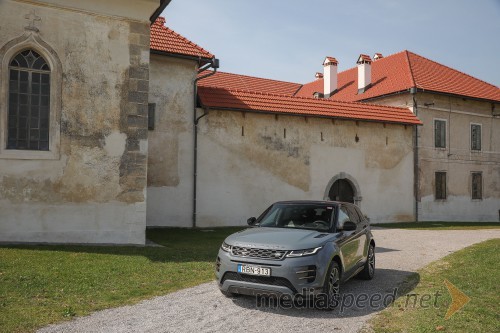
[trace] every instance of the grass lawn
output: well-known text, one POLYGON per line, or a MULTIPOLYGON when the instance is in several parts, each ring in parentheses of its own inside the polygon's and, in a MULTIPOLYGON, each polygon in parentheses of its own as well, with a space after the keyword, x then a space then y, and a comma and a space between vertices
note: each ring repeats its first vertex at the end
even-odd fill
POLYGON ((225 237, 242 228, 216 228, 211 231, 180 229, 164 229, 148 230, 146 237, 166 247, 91 246, 40 245, 36 246, 20 245, 12 246, 0 245, 0 332, 21 332, 32 331, 48 324, 87 314, 93 311, 137 302, 141 300, 164 294, 212 280, 214 276, 214 262, 219 247, 225 237))
POLYGON ((430 230, 466 230, 489 229, 500 229, 500 222, 402 222, 398 223, 385 223, 371 224, 375 227, 394 228, 421 230, 427 229, 430 230))
POLYGON ((448 332, 498 332, 498 324, 500 320, 500 285, 497 280, 500 275, 499 257, 500 245, 500 239, 493 239, 467 248, 452 254, 439 261, 431 264, 420 271, 420 281, 416 288, 410 292, 418 294, 416 305, 412 297, 409 306, 404 306, 407 301, 405 296, 400 298, 390 307, 379 313, 370 321, 374 331, 387 333, 396 332, 420 333, 441 331, 448 332), (451 302, 451 298, 444 284, 445 278, 471 299, 471 301, 445 321, 445 315, 451 302), (424 307, 420 306, 422 295, 432 295, 431 301, 422 303, 424 307), (441 295, 434 307, 435 297, 437 290, 441 295))

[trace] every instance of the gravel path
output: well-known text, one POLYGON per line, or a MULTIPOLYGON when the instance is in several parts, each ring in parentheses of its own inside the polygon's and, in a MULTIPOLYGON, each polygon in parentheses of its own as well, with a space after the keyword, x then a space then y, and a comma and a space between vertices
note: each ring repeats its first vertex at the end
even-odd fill
MULTIPOLYGON (((135 305, 105 310, 61 324, 45 327, 37 332, 219 332, 234 332, 238 331, 251 332, 358 332, 369 318, 378 310, 365 308, 347 308, 341 314, 339 309, 332 312, 327 312, 310 309, 291 309, 256 307, 255 301, 252 297, 225 298, 220 293, 214 281, 199 286, 141 302, 135 305)), ((354 279, 342 286, 341 293, 350 293, 355 296, 361 293, 387 295, 410 274, 429 263, 460 249, 491 238, 500 238, 500 230, 476 230, 472 231, 458 230, 447 231, 387 229, 374 228, 373 232, 377 245, 377 269, 375 278, 371 281, 365 281, 354 279)))

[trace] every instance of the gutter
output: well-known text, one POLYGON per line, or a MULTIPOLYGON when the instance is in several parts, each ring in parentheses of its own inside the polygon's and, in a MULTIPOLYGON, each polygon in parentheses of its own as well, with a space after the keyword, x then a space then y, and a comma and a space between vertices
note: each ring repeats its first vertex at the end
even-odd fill
MULTIPOLYGON (((198 155, 198 123, 201 118, 205 117, 208 113, 208 109, 205 109, 203 114, 201 116, 197 117, 196 111, 197 107, 197 82, 202 79, 214 75, 219 67, 219 60, 214 57, 210 62, 199 68, 198 73, 199 74, 209 68, 213 68, 214 70, 205 75, 196 78, 193 82, 193 114, 194 136, 194 145, 193 174, 193 201, 192 224, 192 228, 196 228, 197 216, 197 177, 198 161, 197 163, 198 155)), ((201 63, 201 57, 198 62, 201 63)))
POLYGON ((174 53, 171 53, 163 51, 152 49, 150 49, 150 53, 158 55, 171 57, 176 58, 187 60, 190 60, 198 62, 199 64, 203 63, 204 65, 211 64, 213 59, 211 58, 207 58, 196 56, 192 56, 174 53))
MULTIPOLYGON (((415 205, 414 210, 415 208, 414 216, 415 214, 415 222, 419 222, 419 195, 420 197, 419 188, 419 161, 418 138, 418 126, 414 126, 414 187, 415 205)), ((416 87, 410 89, 410 93, 412 96, 414 111, 415 116, 418 118, 418 106, 416 97, 417 89, 416 87)))
POLYGON ((172 0, 161 0, 160 3, 160 5, 154 12, 150 17, 150 24, 152 25, 163 11, 168 5, 171 1, 172 0))

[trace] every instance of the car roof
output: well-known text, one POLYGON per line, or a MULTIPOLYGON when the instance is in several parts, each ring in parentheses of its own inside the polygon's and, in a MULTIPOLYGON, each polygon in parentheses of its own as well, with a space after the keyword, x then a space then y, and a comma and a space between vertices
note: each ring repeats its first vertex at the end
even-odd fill
POLYGON ((318 204, 329 205, 333 205, 337 206, 341 204, 342 203, 337 201, 317 200, 292 200, 288 201, 280 201, 273 203, 276 204, 318 204))

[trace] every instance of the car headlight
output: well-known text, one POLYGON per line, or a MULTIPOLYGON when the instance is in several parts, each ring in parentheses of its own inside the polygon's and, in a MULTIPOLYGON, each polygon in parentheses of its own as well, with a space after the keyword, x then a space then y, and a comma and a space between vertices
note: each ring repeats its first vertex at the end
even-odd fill
POLYGON ((226 252, 231 252, 232 246, 228 245, 227 243, 223 242, 221 246, 221 249, 226 252))
POLYGON ((289 257, 300 257, 304 256, 313 255, 317 253, 322 247, 315 247, 317 248, 313 248, 301 250, 294 250, 289 252, 286 256, 289 257))

